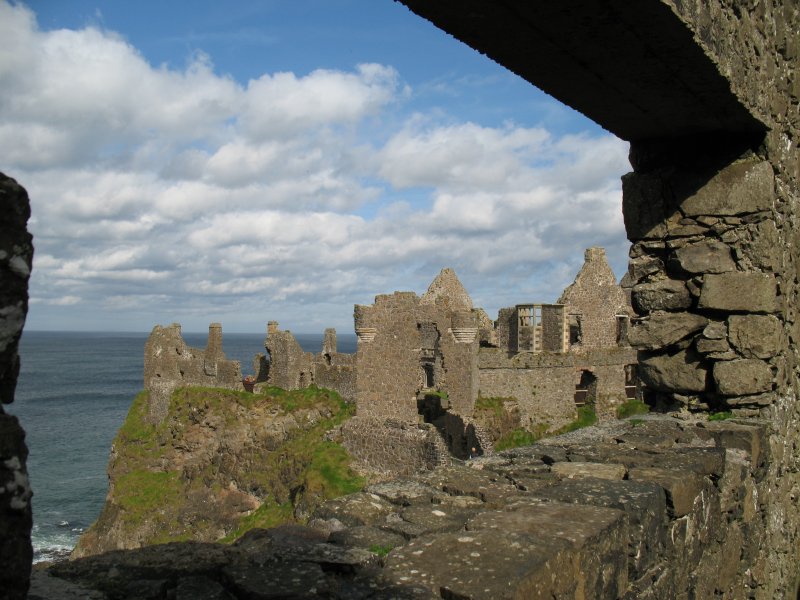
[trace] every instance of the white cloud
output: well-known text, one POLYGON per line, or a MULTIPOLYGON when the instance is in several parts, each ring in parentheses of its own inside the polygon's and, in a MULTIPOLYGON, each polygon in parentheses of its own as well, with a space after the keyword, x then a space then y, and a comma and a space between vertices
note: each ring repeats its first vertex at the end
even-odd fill
POLYGON ((304 76, 288 73, 265 74, 244 85, 214 72, 210 57, 197 53, 183 71, 149 64, 133 46, 115 33, 97 29, 40 31, 30 10, 0 2, 0 168, 29 188, 36 253, 31 288, 34 325, 42 306, 80 307, 83 314, 118 311, 138 320, 125 328, 146 329, 181 314, 201 322, 213 311, 241 322, 247 313, 258 322, 287 315, 310 315, 295 331, 328 324, 348 327, 353 302, 371 302, 375 294, 406 288, 421 292, 442 266, 454 266, 477 302, 492 310, 521 300, 513 294, 536 293, 539 300, 554 300, 578 265, 585 245, 606 244, 612 257, 624 258, 619 176, 626 170, 626 145, 611 136, 559 136, 544 129, 507 124, 497 127, 459 121, 444 110, 406 114, 409 92, 395 68, 365 63, 350 71, 316 70, 304 76), (393 128, 373 134, 370 127, 382 119, 393 128), (537 272, 551 275, 548 281, 535 279, 537 272))

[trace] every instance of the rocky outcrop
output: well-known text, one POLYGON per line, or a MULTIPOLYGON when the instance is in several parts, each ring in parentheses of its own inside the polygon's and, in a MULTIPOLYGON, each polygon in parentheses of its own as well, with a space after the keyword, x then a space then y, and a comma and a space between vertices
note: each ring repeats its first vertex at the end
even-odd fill
POLYGON ((250 528, 301 518, 325 499, 350 491, 362 483, 347 467, 349 457, 340 446, 324 439, 324 434, 350 416, 353 410, 334 394, 315 388, 294 392, 273 391, 257 395, 220 389, 181 388, 173 392, 166 416, 157 426, 148 420, 148 392, 138 395, 113 444, 108 467, 109 491, 100 517, 80 539, 72 556, 78 557, 176 540, 215 541, 229 535, 231 540, 250 528))
POLYGON ((32 520, 30 499, 31 493, 26 466, 28 451, 24 440, 25 434, 16 417, 6 414, 1 406, 13 402, 20 365, 18 345, 28 308, 28 281, 31 273, 33 252, 32 239, 26 228, 30 213, 29 199, 25 190, 14 180, 0 173, 0 565, 0 597, 14 599, 25 597, 32 556, 30 535, 32 520))
POLYGON ((34 576, 31 598, 44 598, 59 586, 82 590, 82 597, 124 599, 166 598, 251 599, 274 598, 555 598, 790 597, 785 570, 796 568, 780 556, 769 556, 764 533, 767 523, 763 499, 770 497, 768 472, 774 468, 764 426, 754 422, 685 421, 660 415, 608 424, 458 465, 449 465, 410 478, 373 484, 361 492, 320 505, 307 525, 251 531, 232 546, 180 543, 96 556, 57 565, 34 576))

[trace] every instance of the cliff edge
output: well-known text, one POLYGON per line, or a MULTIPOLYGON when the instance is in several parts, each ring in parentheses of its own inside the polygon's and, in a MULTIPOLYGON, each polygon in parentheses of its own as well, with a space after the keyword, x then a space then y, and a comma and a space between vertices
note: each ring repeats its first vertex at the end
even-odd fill
POLYGON ((165 418, 155 425, 148 417, 148 391, 138 394, 112 445, 108 467, 109 491, 100 517, 79 540, 72 558, 160 543, 189 540, 207 542, 223 539, 233 540, 252 527, 265 527, 304 518, 322 501, 360 489, 364 482, 349 469, 349 455, 340 445, 324 439, 325 433, 351 416, 353 410, 336 393, 314 387, 290 392, 271 387, 259 395, 216 388, 188 387, 173 391, 165 418))

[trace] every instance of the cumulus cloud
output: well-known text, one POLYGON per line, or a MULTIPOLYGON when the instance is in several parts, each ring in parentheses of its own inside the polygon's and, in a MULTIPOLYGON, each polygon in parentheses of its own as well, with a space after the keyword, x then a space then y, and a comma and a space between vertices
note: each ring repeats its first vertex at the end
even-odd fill
POLYGON ((375 294, 400 289, 422 290, 443 266, 454 266, 477 303, 491 310, 525 300, 554 300, 576 271, 586 245, 606 245, 613 260, 625 260, 619 177, 626 169, 626 146, 611 135, 557 135, 541 127, 491 126, 461 121, 441 110, 423 114, 413 105, 414 95, 394 67, 362 63, 348 71, 316 70, 306 74, 268 73, 245 83, 215 72, 211 57, 196 52, 183 70, 149 64, 137 49, 116 33, 92 27, 76 30, 41 31, 30 9, 0 2, 0 169, 27 186, 32 200, 35 247, 31 323, 53 323, 42 311, 58 309, 63 328, 93 328, 94 322, 147 331, 154 323, 184 320, 189 329, 201 329, 211 320, 253 323, 252 332, 270 318, 280 318, 297 331, 315 331, 331 324, 349 330, 352 304, 370 302, 375 294), (373 135, 370 128, 382 120, 396 127, 373 135))

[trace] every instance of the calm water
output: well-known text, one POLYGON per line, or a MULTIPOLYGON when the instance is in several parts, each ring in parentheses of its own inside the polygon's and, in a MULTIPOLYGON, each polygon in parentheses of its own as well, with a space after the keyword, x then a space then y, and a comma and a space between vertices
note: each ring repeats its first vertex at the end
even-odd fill
MULTIPOLYGON (((67 554, 74 546, 81 532, 98 517, 107 491, 106 467, 111 442, 125 417, 133 397, 142 389, 143 349, 148 334, 131 333, 25 332, 20 345, 21 367, 15 402, 5 407, 8 412, 18 416, 26 431, 29 450, 28 469, 34 493, 33 502, 34 517, 33 538, 35 561, 46 560, 67 554)), ((263 352, 264 334, 238 334, 224 333, 223 348, 228 358, 241 361, 244 375, 252 372, 252 360, 256 353, 263 352)), ((297 339, 306 351, 320 352, 323 336, 298 334, 297 339)), ((356 336, 339 334, 339 352, 355 352, 356 336)), ((207 334, 183 333, 187 345, 201 348, 205 346, 207 334)))

